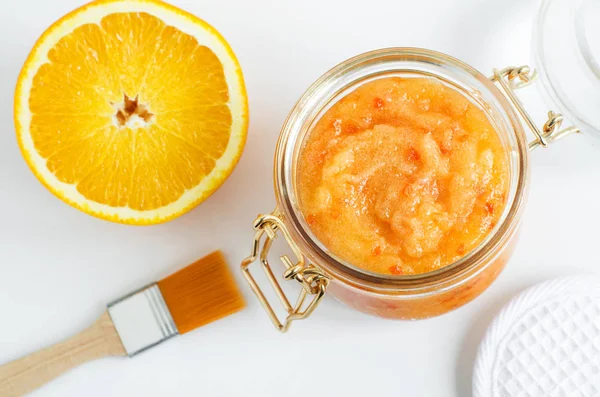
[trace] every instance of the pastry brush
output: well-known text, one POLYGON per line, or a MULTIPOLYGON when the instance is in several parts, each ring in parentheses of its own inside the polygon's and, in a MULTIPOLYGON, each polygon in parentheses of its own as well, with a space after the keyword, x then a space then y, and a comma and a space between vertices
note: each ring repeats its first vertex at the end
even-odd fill
POLYGON ((179 334, 184 334, 242 309, 245 304, 221 252, 217 251, 201 259, 167 278, 137 290, 109 304, 103 315, 91 326, 80 333, 65 341, 4 365, 0 367, 0 397, 17 397, 28 393, 73 368, 89 361, 108 356, 133 356, 179 334))

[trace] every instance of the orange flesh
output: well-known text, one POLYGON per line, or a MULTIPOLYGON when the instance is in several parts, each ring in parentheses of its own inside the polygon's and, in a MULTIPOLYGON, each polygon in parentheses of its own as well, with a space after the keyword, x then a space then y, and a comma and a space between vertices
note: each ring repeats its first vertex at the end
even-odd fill
POLYGON ((332 106, 320 119, 307 138, 300 154, 298 170, 298 190, 301 211, 314 234, 333 253, 353 265, 376 273, 402 275, 425 273, 447 266, 469 253, 490 233, 503 212, 507 196, 509 173, 507 155, 499 137, 483 111, 456 90, 430 78, 410 78, 388 77, 364 84, 332 106))
POLYGON ((232 115, 228 106, 229 95, 222 64, 212 50, 199 44, 195 38, 146 13, 118 13, 105 16, 98 24, 84 24, 60 40, 48 53, 48 62, 42 65, 34 78, 28 107, 32 114, 31 134, 36 150, 47 161, 46 167, 62 182, 76 185, 77 190, 89 200, 114 207, 127 207, 140 211, 157 209, 174 202, 208 176, 226 149, 230 138, 232 115))

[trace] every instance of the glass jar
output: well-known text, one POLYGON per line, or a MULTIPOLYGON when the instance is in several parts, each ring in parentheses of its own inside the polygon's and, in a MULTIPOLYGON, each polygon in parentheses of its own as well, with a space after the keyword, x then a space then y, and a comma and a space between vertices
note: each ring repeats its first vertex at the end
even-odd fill
POLYGON ((557 108, 566 117, 577 125, 587 136, 600 137, 600 114, 597 110, 600 105, 600 22, 600 2, 596 0, 543 0, 536 19, 533 34, 533 49, 532 60, 540 76, 540 87, 545 100, 557 108))
POLYGON ((308 89, 290 113, 281 131, 276 151, 274 171, 277 208, 272 214, 259 216, 254 225, 255 235, 252 253, 242 264, 243 273, 275 325, 280 331, 286 331, 292 321, 306 317, 313 311, 326 291, 347 305, 365 313, 396 319, 419 319, 439 315, 463 305, 478 296, 494 281, 510 257, 516 244, 520 222, 527 197, 529 170, 528 150, 541 146, 547 146, 550 142, 578 130, 573 127, 560 130, 561 116, 549 111, 549 120, 541 130, 537 128, 512 90, 531 82, 532 74, 527 66, 496 71, 490 79, 463 62, 441 53, 417 48, 389 48, 362 54, 341 63, 325 74, 308 89), (461 259, 436 271, 414 275, 390 275, 373 273, 347 263, 328 250, 313 234, 299 209, 296 181, 296 172, 299 154, 304 140, 325 111, 347 94, 366 82, 390 76, 433 78, 459 91, 485 112, 502 141, 510 168, 508 198, 500 220, 487 237, 476 248, 461 259), (272 242, 279 233, 286 239, 294 254, 294 260, 285 255, 281 258, 285 267, 284 280, 296 279, 302 286, 300 295, 294 306, 288 300, 271 268, 268 257, 272 242), (287 319, 280 320, 250 272, 250 265, 258 259, 288 314, 287 319), (528 127, 536 137, 531 143, 527 142, 524 126, 528 127))

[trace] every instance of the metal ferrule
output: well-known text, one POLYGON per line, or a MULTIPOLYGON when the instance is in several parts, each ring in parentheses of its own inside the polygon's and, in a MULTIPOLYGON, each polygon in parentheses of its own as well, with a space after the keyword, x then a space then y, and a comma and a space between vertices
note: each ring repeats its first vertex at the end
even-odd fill
POLYGON ((108 305, 108 311, 127 353, 130 357, 158 344, 179 334, 176 326, 157 284, 153 283, 113 302, 108 305))

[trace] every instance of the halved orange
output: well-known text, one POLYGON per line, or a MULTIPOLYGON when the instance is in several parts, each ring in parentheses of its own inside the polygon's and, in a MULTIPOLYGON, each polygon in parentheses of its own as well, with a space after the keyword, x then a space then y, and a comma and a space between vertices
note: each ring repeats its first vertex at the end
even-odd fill
POLYGON ((131 224, 149 224, 163 222, 186 212, 204 200, 224 182, 238 161, 245 143, 248 123, 247 97, 240 67, 230 47, 220 34, 203 20, 158 0, 103 0, 91 3, 67 15, 51 26, 40 38, 27 59, 19 77, 15 95, 15 121, 18 141, 25 159, 38 179, 59 198, 84 212, 104 219, 131 224))

